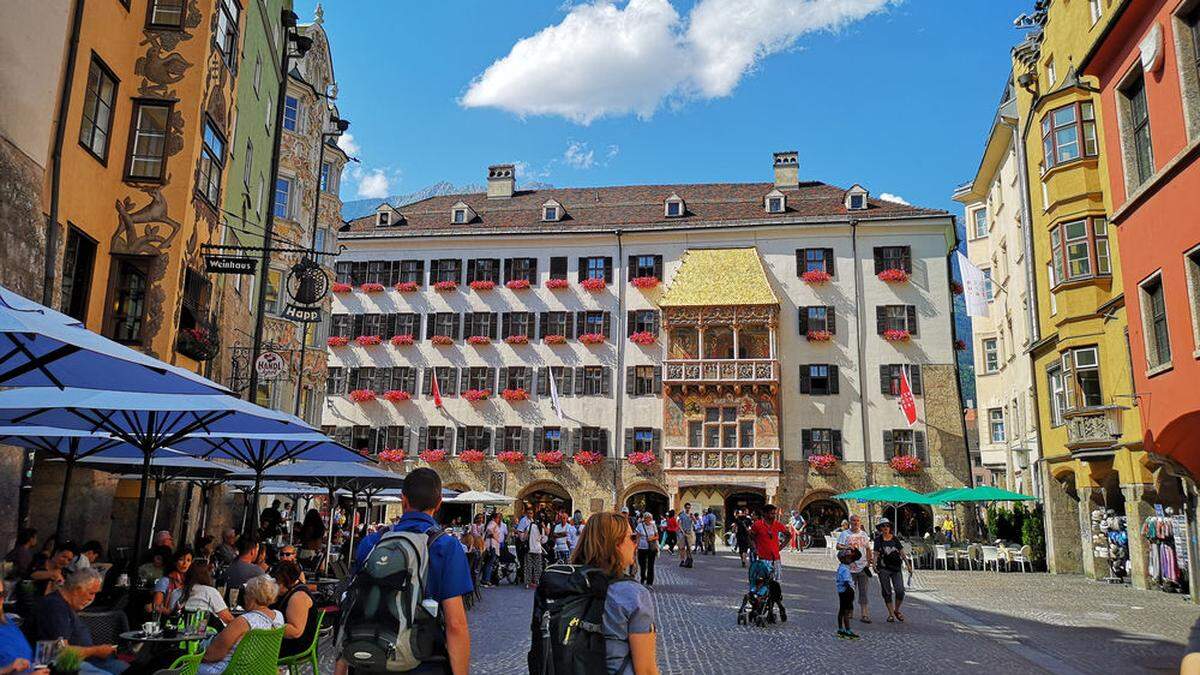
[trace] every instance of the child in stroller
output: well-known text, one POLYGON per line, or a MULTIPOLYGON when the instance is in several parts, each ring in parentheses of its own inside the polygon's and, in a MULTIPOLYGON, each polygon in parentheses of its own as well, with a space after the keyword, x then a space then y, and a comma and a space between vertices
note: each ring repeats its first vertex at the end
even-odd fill
POLYGON ((496 583, 505 582, 512 584, 517 583, 517 572, 518 568, 516 556, 508 545, 503 545, 501 549, 495 568, 496 583))
POLYGON ((750 625, 761 627, 776 621, 775 608, 778 608, 780 621, 786 622, 786 611, 782 604, 782 592, 779 584, 774 578, 772 569, 770 564, 761 560, 755 560, 748 569, 749 591, 744 595, 738 611, 737 625, 750 625))

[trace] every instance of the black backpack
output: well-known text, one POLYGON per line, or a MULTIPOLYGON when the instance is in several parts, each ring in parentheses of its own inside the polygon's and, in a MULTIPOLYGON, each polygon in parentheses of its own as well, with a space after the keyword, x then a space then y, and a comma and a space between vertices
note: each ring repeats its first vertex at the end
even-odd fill
POLYGON ((531 648, 528 655, 529 675, 604 675, 608 673, 603 625, 604 607, 609 585, 625 577, 613 579, 595 567, 578 565, 556 564, 545 568, 535 594, 531 625, 531 648))
POLYGON ((384 534, 369 553, 361 569, 353 578, 342 600, 341 632, 337 651, 355 673, 403 672, 427 663, 448 662, 444 621, 439 612, 436 616, 423 606, 430 551, 433 543, 445 533, 435 526, 425 533, 395 531, 384 534))

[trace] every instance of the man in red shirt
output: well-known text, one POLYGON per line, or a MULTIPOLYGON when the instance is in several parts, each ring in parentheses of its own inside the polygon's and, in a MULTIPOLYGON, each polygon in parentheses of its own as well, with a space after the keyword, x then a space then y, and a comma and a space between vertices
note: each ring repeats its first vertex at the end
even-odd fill
POLYGON ((774 580, 779 581, 781 570, 779 534, 787 531, 785 526, 776 520, 777 514, 777 507, 768 503, 762 510, 762 517, 751 526, 751 534, 753 538, 757 557, 772 566, 774 580))

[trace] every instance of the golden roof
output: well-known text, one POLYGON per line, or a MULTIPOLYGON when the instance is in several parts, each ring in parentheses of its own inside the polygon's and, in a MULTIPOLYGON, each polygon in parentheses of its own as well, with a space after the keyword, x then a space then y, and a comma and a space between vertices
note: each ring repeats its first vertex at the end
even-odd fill
POLYGON ((690 249, 684 255, 681 266, 658 304, 663 307, 752 305, 778 305, 778 300, 773 291, 755 247, 744 248, 712 249, 690 249))

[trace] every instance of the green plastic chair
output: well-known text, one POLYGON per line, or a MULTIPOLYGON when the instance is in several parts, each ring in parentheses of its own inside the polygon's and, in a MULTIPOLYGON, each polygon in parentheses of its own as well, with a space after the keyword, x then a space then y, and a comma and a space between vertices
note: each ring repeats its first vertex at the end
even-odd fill
POLYGON ((317 612, 312 642, 308 648, 302 652, 293 656, 280 658, 277 664, 279 668, 287 667, 289 675, 299 675, 302 665, 307 662, 311 665, 313 674, 318 675, 318 644, 320 637, 320 632, 325 614, 324 609, 317 612))
POLYGON ((284 629, 281 627, 277 629, 252 629, 238 642, 234 653, 226 668, 225 672, 241 675, 278 675, 277 665, 284 629))
POLYGON ((179 657, 169 668, 169 672, 176 673, 179 675, 196 675, 203 658, 203 652, 194 654, 190 654, 179 657))

